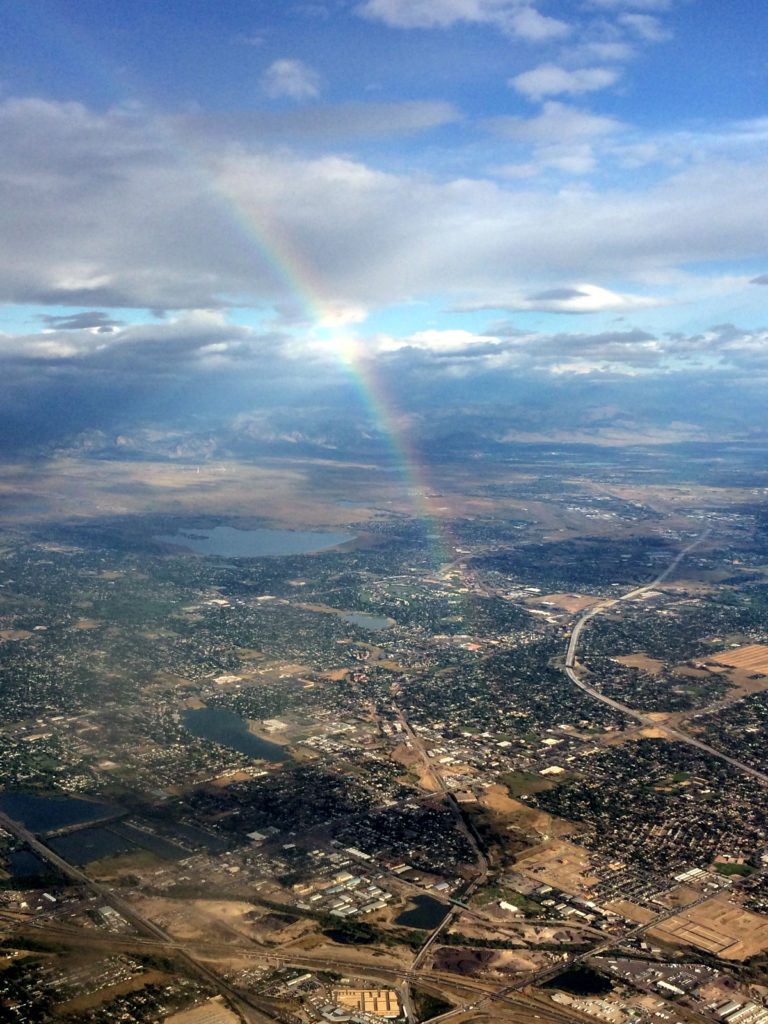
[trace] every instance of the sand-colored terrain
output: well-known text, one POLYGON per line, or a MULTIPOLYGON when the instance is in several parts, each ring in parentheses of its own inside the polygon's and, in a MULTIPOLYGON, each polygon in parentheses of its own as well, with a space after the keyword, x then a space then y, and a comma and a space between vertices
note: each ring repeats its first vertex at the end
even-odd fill
POLYGON ((591 870, 591 863, 588 851, 581 847, 563 840, 553 838, 519 855, 515 870, 541 883, 553 886, 573 895, 586 895, 599 880, 591 870))
POLYGON ((742 961, 768 949, 768 917, 754 913, 729 900, 726 895, 720 894, 700 905, 683 911, 649 932, 649 935, 668 943, 693 946, 724 959, 742 961))
POLYGON ((578 826, 563 819, 555 817, 510 796, 505 786, 497 784, 487 787, 478 800, 479 804, 492 814, 497 827, 513 828, 539 836, 562 836, 571 835, 578 831, 578 826))
POLYGON ((438 947, 433 956, 432 961, 433 970, 446 971, 468 977, 507 979, 512 975, 524 972, 533 972, 552 962, 552 954, 544 952, 508 950, 496 950, 466 947, 438 947))
POLYGON ((649 909, 633 903, 627 900, 615 900, 614 901, 603 903, 604 909, 621 915, 628 920, 641 924, 645 924, 652 920, 657 915, 649 909))
POLYGON ((164 1024, 239 1024, 240 1018, 226 1006, 221 997, 214 997, 198 1007, 176 1013, 165 1018, 164 1024))
POLYGON ((545 604, 569 613, 578 613, 592 606, 598 602, 600 598, 589 595, 582 595, 571 593, 551 593, 543 595, 538 595, 534 598, 526 599, 525 603, 533 605, 545 604))
POLYGON ((641 653, 613 657, 611 660, 628 667, 636 668, 655 676, 659 674, 665 666, 665 662, 650 657, 641 653))
POLYGON ((718 665, 723 665, 734 668, 741 668, 751 672, 768 674, 768 645, 760 644, 753 644, 737 648, 719 652, 708 659, 718 665))
POLYGON ((173 899, 157 897, 141 897, 137 904, 139 911, 181 941, 241 945, 251 942, 287 943, 305 936, 317 928, 313 921, 288 919, 246 901, 235 900, 173 899))

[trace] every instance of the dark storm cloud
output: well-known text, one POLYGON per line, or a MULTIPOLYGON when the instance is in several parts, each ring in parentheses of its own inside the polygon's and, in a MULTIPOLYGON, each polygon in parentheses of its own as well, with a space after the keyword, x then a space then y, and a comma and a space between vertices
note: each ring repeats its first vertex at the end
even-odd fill
POLYGON ((86 311, 80 313, 65 315, 41 315, 40 319, 49 327, 58 330, 77 330, 93 328, 108 331, 123 324, 123 321, 117 320, 100 311, 86 311))

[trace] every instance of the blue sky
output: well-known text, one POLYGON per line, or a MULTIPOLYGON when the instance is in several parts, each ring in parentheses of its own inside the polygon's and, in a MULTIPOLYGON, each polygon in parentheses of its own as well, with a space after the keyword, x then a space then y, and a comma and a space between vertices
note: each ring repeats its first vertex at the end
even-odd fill
POLYGON ((40 382, 74 391, 95 379, 131 377, 130 393, 217 374, 290 382, 310 368, 315 380, 356 362, 449 379, 614 380, 714 379, 754 388, 768 371, 767 145, 768 11, 757 0, 550 0, 109 0, 7 0, 0 9, 0 303, 0 353, 22 404, 40 382))

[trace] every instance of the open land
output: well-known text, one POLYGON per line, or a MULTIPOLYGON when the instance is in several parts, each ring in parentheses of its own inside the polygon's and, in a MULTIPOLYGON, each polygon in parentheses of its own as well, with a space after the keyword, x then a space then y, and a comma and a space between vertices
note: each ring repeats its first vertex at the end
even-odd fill
POLYGON ((739 479, 716 480, 686 452, 600 448, 589 453, 561 444, 557 451, 519 448, 518 461, 443 459, 424 493, 370 459, 98 458, 61 453, 33 469, 20 463, 0 466, 0 628, 3 686, 0 925, 7 943, 24 951, 0 971, 0 1000, 28 999, 30 1020, 157 1021, 216 1012, 224 1019, 322 1021, 324 1008, 344 1009, 341 992, 393 992, 408 1024, 444 1015, 454 1022, 615 1020, 713 1022, 725 1019, 704 993, 719 985, 748 1016, 768 951, 768 698, 768 537, 757 489, 762 462, 744 462, 739 479), (159 535, 208 533, 220 525, 240 531, 336 531, 354 539, 327 550, 253 557, 193 555, 157 542, 159 535), (654 959, 656 975, 629 974, 605 997, 558 989, 559 980, 617 954, 654 959), (54 799, 85 797, 104 808, 88 820, 54 799), (210 734, 193 735, 186 723, 191 712, 213 714, 210 734), (701 972, 681 981, 680 950, 701 972))

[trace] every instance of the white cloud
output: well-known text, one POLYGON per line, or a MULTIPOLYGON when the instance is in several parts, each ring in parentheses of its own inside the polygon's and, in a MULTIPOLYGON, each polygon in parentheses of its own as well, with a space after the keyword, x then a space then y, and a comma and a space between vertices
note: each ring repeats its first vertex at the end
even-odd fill
MULTIPOLYGON (((732 146, 725 130, 706 160, 688 160, 670 176, 661 165, 652 185, 644 177, 594 191, 586 185, 567 189, 534 178, 510 184, 472 176, 434 179, 420 171, 385 172, 355 157, 298 153, 203 132, 179 145, 167 121, 148 120, 143 112, 93 112, 80 105, 9 99, 0 105, 0 301, 59 304, 89 309, 128 306, 154 308, 211 307, 227 303, 305 306, 307 290, 329 310, 370 307, 440 295, 452 303, 495 300, 511 291, 524 298, 571 281, 624 282, 617 294, 634 294, 633 283, 701 262, 745 261, 763 256, 768 205, 761 142, 740 129, 732 146)), ((611 145, 622 129, 618 122, 550 100, 538 118, 500 120, 501 147, 519 149, 521 164, 535 157, 558 162, 570 172, 583 170, 593 156, 585 145, 611 145)), ((707 281, 686 283, 686 299, 707 295, 707 281)), ((685 143, 695 155, 703 150, 693 136, 685 143)))
POLYGON ((658 18, 650 15, 634 13, 623 14, 619 19, 619 23, 633 31, 642 39, 648 42, 661 42, 669 40, 673 34, 664 27, 658 18))
POLYGON ((547 144, 561 144, 565 142, 609 135, 618 132, 623 126, 618 120, 567 105, 557 101, 548 101, 544 105, 541 113, 533 118, 500 117, 491 122, 493 128, 501 135, 538 145, 547 144))
POLYGON ((267 69, 262 77, 262 86, 267 95, 274 98, 288 98, 296 100, 310 99, 318 96, 320 91, 320 78, 317 72, 298 59, 283 58, 274 61, 267 69))
POLYGON ((490 344, 498 344, 499 339, 461 329, 433 329, 413 333, 402 338, 388 335, 379 335, 371 340, 368 347, 369 351, 390 352, 410 348, 445 354, 464 352, 474 347, 486 350, 490 344))
POLYGON ((589 283, 581 283, 572 285, 560 286, 513 298, 501 298, 496 302, 460 307, 467 310, 478 309, 497 309, 509 311, 537 311, 562 314, 582 314, 602 312, 622 312, 665 305, 665 301, 656 297, 617 292, 589 283))
POLYGON ((532 42, 544 42, 562 38, 570 33, 571 29, 569 25, 561 20, 543 15, 533 7, 526 5, 510 13, 508 23, 513 34, 525 40, 532 42))
POLYGON ((545 97, 563 94, 577 95, 605 88, 615 83, 619 77, 619 72, 615 69, 601 67, 583 68, 571 70, 552 64, 545 64, 515 76, 508 82, 517 91, 531 99, 539 100, 545 97))
POLYGON ((646 10, 664 11, 669 10, 672 5, 672 0, 590 0, 590 6, 596 8, 615 10, 630 8, 635 11, 646 10))
POLYGON ((402 28, 447 28, 462 23, 475 23, 492 25, 510 34, 531 42, 544 42, 563 37, 569 33, 571 27, 561 20, 541 14, 532 4, 519 0, 366 0, 357 7, 358 13, 373 20, 378 20, 391 27, 402 28))
MULTIPOLYGON (((366 0, 358 8, 359 13, 373 20, 379 20, 392 27, 407 28, 421 28, 448 27, 460 21, 488 21, 491 13, 489 5, 481 0, 366 0)), ((498 9, 498 4, 493 4, 494 8, 498 9)))
POLYGON ((636 51, 629 42, 617 40, 593 40, 584 42, 566 49, 561 53, 561 59, 574 63, 588 63, 594 60, 617 62, 626 62, 636 57, 636 51))

